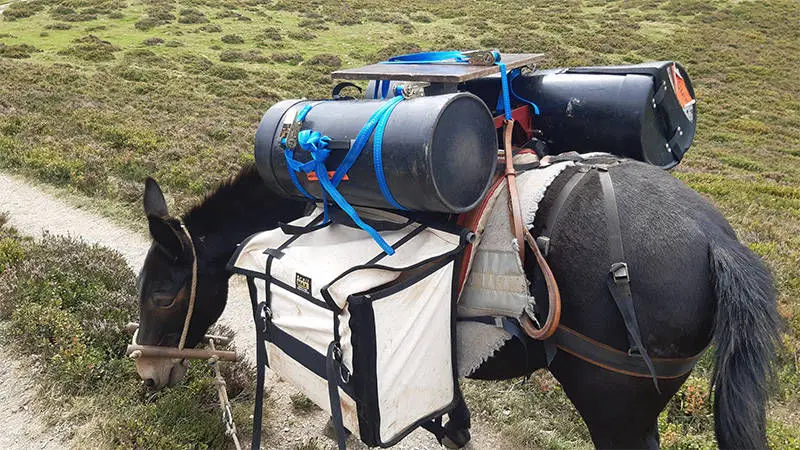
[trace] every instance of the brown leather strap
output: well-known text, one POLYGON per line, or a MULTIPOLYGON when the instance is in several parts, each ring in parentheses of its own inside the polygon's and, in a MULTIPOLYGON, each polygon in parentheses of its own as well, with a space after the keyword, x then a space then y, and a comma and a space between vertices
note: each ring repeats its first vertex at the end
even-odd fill
MULTIPOLYGON (((605 370, 634 377, 649 378, 653 376, 651 367, 645 363, 640 354, 621 351, 586 336, 563 325, 559 325, 557 332, 553 338, 558 349, 605 370)), ((694 356, 681 358, 652 358, 652 363, 659 379, 672 379, 681 377, 689 373, 705 352, 706 347, 694 356)))
POLYGON ((534 253, 536 261, 543 275, 547 289, 549 310, 547 319, 542 327, 537 329, 532 320, 527 313, 523 313, 520 323, 526 334, 532 338, 538 340, 543 340, 547 339, 553 335, 559 326, 561 314, 561 301, 559 289, 554 276, 550 268, 531 234, 527 229, 523 229, 525 240, 534 253))
POLYGON ((509 201, 509 205, 511 213, 511 219, 512 232, 518 244, 520 258, 524 265, 525 256, 524 233, 525 229, 521 215, 520 203, 516 183, 516 173, 513 162, 513 156, 512 139, 514 124, 514 119, 505 121, 504 130, 505 177, 508 185, 509 201))

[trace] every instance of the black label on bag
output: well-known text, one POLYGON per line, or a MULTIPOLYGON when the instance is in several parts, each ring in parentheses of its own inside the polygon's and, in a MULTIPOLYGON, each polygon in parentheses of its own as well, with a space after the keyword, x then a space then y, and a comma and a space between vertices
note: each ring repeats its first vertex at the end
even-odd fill
POLYGON ((310 278, 298 273, 296 273, 295 283, 296 289, 303 292, 307 294, 311 294, 311 284, 312 280, 310 278))

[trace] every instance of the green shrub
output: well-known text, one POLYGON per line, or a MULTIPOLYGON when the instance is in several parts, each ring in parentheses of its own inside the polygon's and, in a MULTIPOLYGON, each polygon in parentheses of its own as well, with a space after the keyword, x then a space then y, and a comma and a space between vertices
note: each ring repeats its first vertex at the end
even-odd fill
POLYGON ((236 66, 225 64, 219 64, 210 68, 209 74, 215 77, 227 80, 239 80, 247 78, 248 74, 246 70, 242 68, 236 66))
POLYGON ((74 45, 58 53, 62 55, 73 56, 88 61, 96 62, 114 60, 114 52, 120 51, 120 48, 91 34, 90 35, 77 39, 73 41, 74 45))
POLYGON ((72 26, 66 23, 63 23, 58 22, 50 24, 49 24, 44 27, 45 29, 58 30, 68 30, 72 28, 72 26))
POLYGON ((266 39, 274 41, 282 41, 282 31, 275 27, 269 27, 264 30, 263 35, 266 39))
POLYGON ((209 33, 217 33, 222 32, 222 29, 220 25, 216 24, 209 24, 201 27, 198 29, 201 31, 209 33))
POLYGON ((265 63, 270 61, 269 57, 263 55, 259 52, 255 50, 251 50, 246 52, 234 50, 225 50, 220 53, 220 60, 224 62, 244 62, 265 63))
POLYGON ((3 11, 2 16, 3 19, 9 21, 13 21, 33 16, 44 8, 44 1, 31 0, 33 1, 19 1, 12 3, 3 11))
POLYGON ((316 39, 317 35, 309 31, 305 30, 295 30, 288 33, 289 37, 295 40, 304 41, 308 41, 316 39))
POLYGON ((194 9, 185 9, 181 11, 177 22, 184 24, 193 24, 206 23, 209 21, 202 12, 198 10, 194 9))
POLYGON ((7 45, 1 42, 0 43, 0 57, 10 58, 14 59, 18 59, 29 58, 32 53, 40 52, 42 51, 28 44, 23 44, 7 45))
POLYGON ((410 19, 416 22, 423 23, 429 23, 434 22, 435 18, 429 14, 425 12, 418 12, 410 14, 410 19))
POLYGON ((89 21, 97 19, 97 14, 85 11, 77 11, 63 5, 59 5, 51 10, 51 15, 54 19, 69 22, 74 22, 89 21))
POLYGON ((221 40, 223 43, 230 44, 242 44, 244 43, 244 39, 240 36, 235 34, 228 34, 230 35, 226 35, 222 36, 221 40))
POLYGON ((154 46, 165 43, 164 39, 157 37, 153 37, 145 40, 142 43, 147 46, 154 46))
POLYGON ((337 69, 342 66, 342 61, 338 56, 330 54, 318 54, 307 60, 307 63, 312 66, 323 66, 327 68, 333 69, 337 69))
POLYGON ((24 257, 24 251, 18 242, 19 241, 9 238, 0 238, 0 275, 8 268, 20 263, 24 257))
POLYGON ((296 52, 276 52, 271 55, 270 58, 273 62, 289 64, 296 65, 303 61, 303 58, 301 54, 296 52))

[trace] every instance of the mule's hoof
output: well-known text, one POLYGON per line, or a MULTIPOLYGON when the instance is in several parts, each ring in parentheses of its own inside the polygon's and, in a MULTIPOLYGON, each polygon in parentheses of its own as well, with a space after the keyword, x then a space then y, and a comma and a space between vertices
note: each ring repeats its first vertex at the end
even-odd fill
POLYGON ((466 446, 471 439, 471 435, 469 429, 463 429, 459 430, 448 430, 446 436, 442 439, 442 443, 446 448, 451 449, 460 449, 466 446))

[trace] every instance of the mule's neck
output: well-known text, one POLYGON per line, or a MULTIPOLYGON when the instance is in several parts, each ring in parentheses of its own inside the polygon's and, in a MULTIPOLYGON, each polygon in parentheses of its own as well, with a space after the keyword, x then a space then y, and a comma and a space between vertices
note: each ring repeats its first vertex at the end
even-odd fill
POLYGON ((205 270, 216 271, 225 271, 225 265, 238 244, 247 237, 259 231, 274 228, 281 222, 288 222, 302 216, 305 206, 303 202, 288 200, 275 194, 267 188, 257 171, 255 165, 251 164, 243 168, 240 173, 227 182, 223 184, 203 201, 182 217, 198 249, 198 257, 204 262, 205 270))

